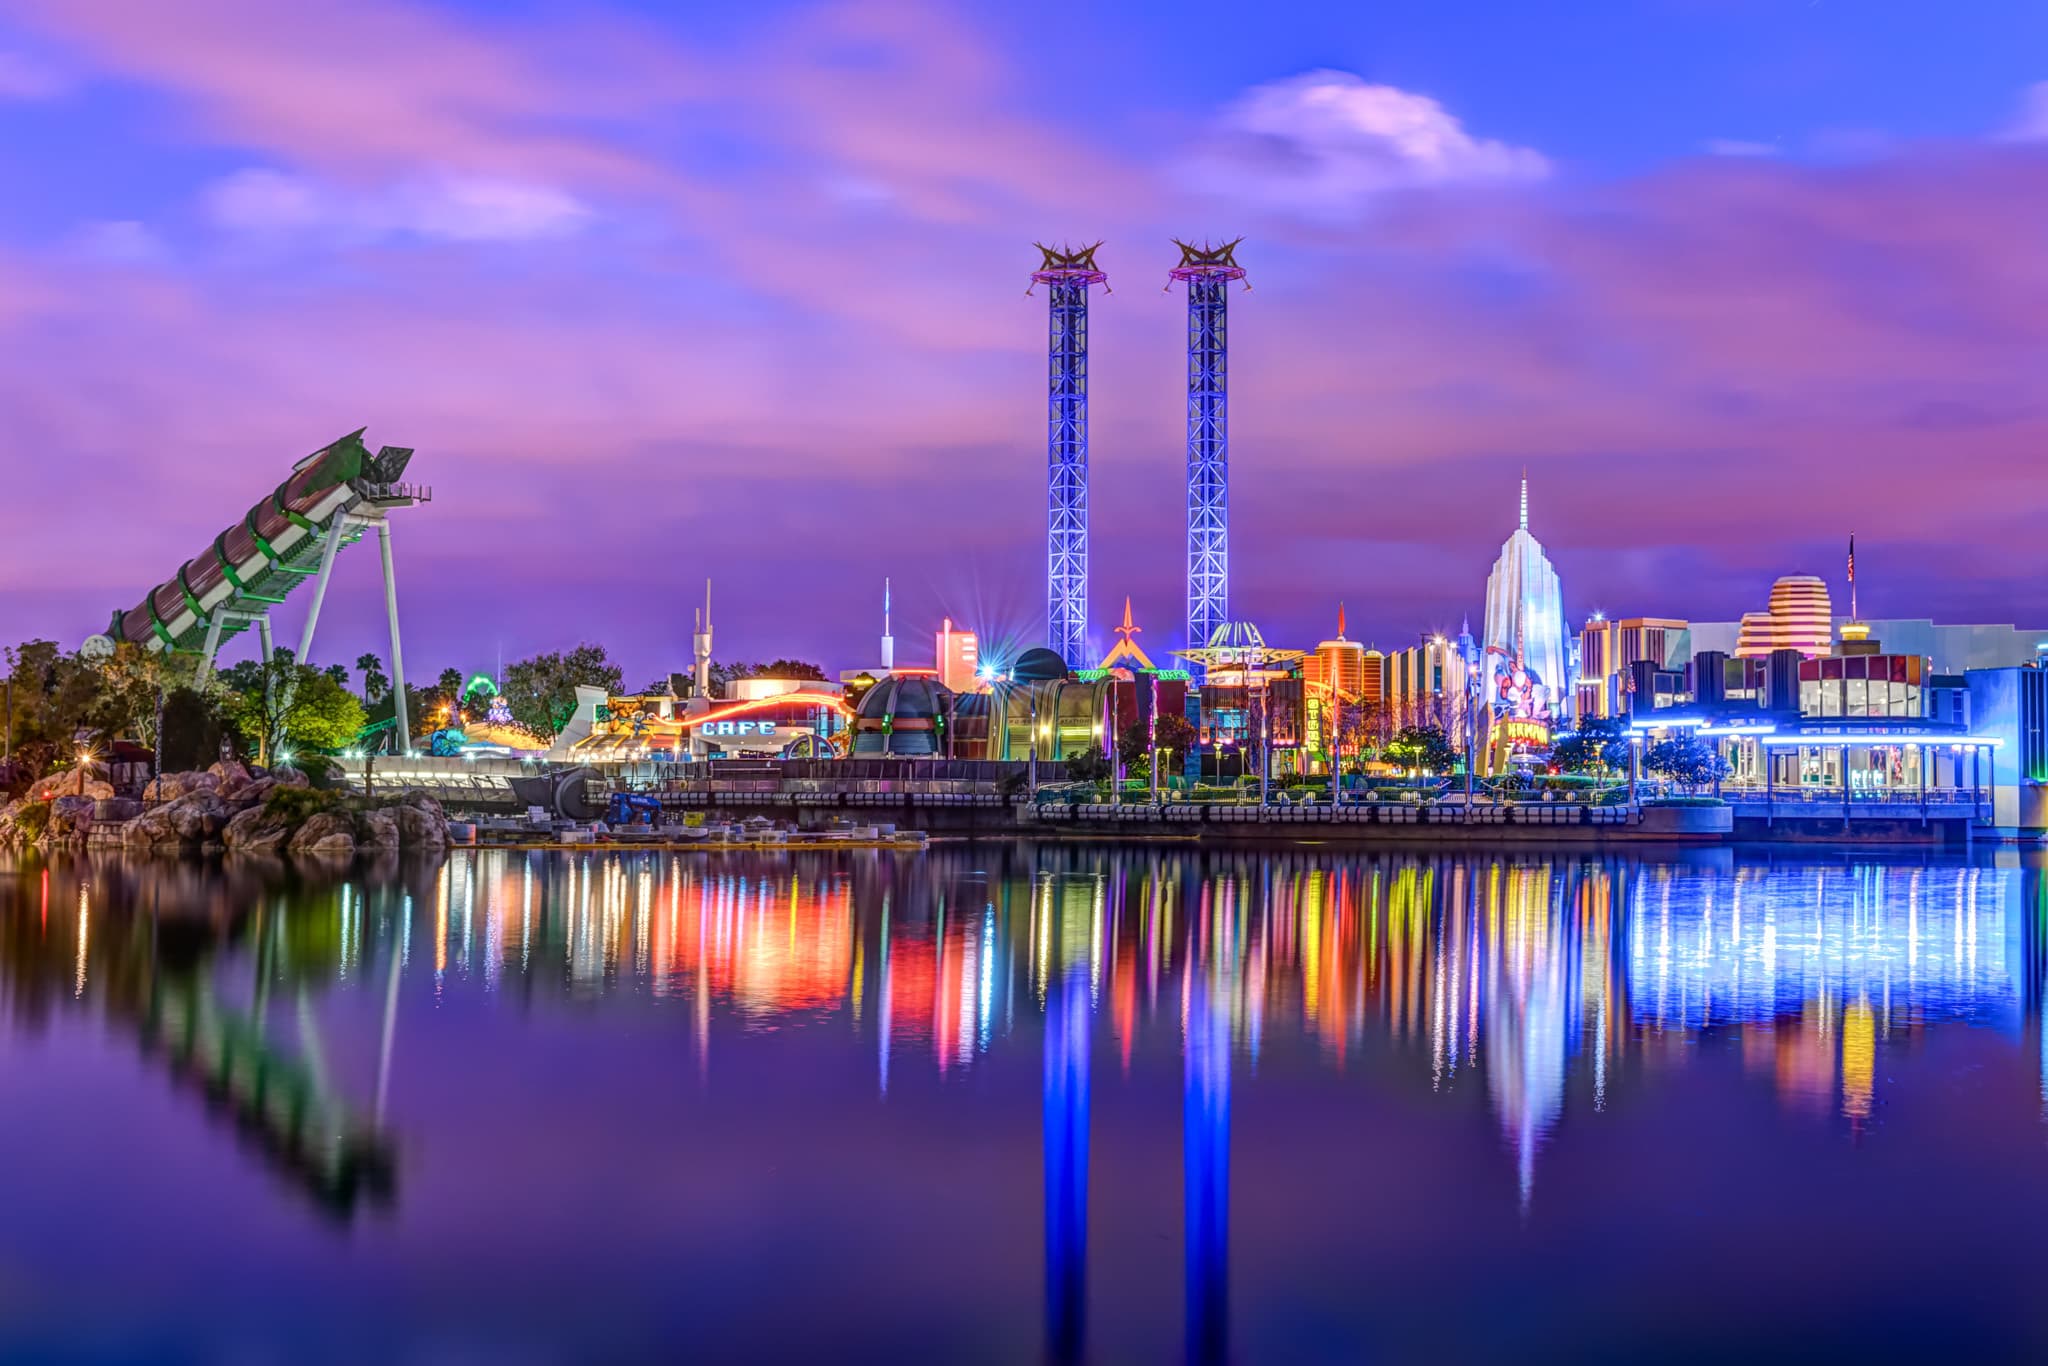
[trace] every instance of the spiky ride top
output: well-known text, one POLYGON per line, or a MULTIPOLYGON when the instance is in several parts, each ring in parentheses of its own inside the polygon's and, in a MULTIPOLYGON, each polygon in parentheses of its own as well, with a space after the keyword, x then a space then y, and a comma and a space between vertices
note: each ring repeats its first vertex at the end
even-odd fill
POLYGON ((1234 248, 1244 240, 1240 237, 1218 245, 1204 244, 1198 247, 1179 239, 1172 239, 1182 252, 1181 262, 1169 271, 1169 283, 1199 280, 1214 280, 1233 281, 1245 278, 1247 271, 1234 260, 1234 248))
POLYGON ((1034 283, 1093 285, 1107 283, 1107 274, 1096 266, 1094 257, 1103 242, 1099 241, 1086 247, 1076 248, 1064 245, 1056 249, 1040 243, 1033 243, 1042 254, 1042 265, 1030 276, 1034 283))

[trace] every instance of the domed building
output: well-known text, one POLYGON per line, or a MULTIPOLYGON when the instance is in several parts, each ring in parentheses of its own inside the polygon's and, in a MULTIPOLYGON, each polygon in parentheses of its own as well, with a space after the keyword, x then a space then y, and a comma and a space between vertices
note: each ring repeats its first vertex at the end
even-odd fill
POLYGON ((853 723, 852 758, 885 757, 918 758, 940 757, 946 755, 945 730, 950 718, 954 695, 940 683, 934 672, 897 671, 875 683, 863 696, 853 723))
POLYGON ((1771 589, 1767 611, 1747 613, 1742 617, 1735 654, 1739 658, 1764 658, 1776 650, 1793 649, 1808 657, 1827 656, 1834 648, 1831 601, 1825 581, 1811 575, 1790 575, 1779 578, 1771 589))

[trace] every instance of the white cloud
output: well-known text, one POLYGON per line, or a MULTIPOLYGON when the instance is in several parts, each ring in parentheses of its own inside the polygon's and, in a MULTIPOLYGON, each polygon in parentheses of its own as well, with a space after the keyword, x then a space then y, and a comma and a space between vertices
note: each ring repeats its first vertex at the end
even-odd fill
POLYGON ((53 98, 67 91, 68 83, 59 73, 16 52, 0 50, 0 98, 27 100, 37 100, 53 98))
POLYGON ((2006 130, 2006 137, 2015 140, 2048 140, 2048 80, 2031 85, 2022 95, 2018 114, 2006 130))
POLYGON ((407 237, 441 241, 508 242, 560 238, 579 232, 591 215, 589 209, 572 195, 552 187, 496 179, 450 178, 408 182, 367 192, 347 191, 300 176, 274 170, 252 169, 233 174, 209 188, 204 201, 214 221, 235 231, 253 234, 308 234, 325 239, 365 241, 407 237))
POLYGON ((1551 168, 1548 159, 1533 149, 1473 136, 1456 117, 1428 96, 1368 82, 1353 73, 1317 70, 1251 88, 1224 109, 1211 146, 1204 150, 1205 173, 1228 175, 1233 187, 1288 208, 1317 215, 1345 215, 1359 210, 1373 195, 1390 190, 1428 186, 1530 182, 1545 177, 1551 168))
POLYGON ((1717 138, 1710 139, 1703 144, 1703 150, 1714 156, 1758 158, 1777 156, 1780 148, 1771 143, 1739 139, 1717 138))

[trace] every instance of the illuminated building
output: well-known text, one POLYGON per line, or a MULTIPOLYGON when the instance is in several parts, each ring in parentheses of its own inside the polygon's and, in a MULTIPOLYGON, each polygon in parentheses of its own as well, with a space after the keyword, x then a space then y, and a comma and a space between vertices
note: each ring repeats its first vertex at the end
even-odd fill
POLYGON ((1765 611, 1744 614, 1733 654, 1740 658, 1761 658, 1778 649, 1795 649, 1810 657, 1830 654, 1834 645, 1830 601, 1826 584, 1816 576, 1790 575, 1779 578, 1771 589, 1768 607, 1765 611))
POLYGON ((1598 615, 1587 622, 1580 634, 1580 660, 1574 692, 1575 715, 1580 718, 1621 716, 1630 710, 1630 695, 1637 680, 1631 666, 1645 661, 1658 671, 1683 670, 1691 656, 1689 624, 1679 619, 1639 618, 1608 620, 1598 615))
POLYGON ((1162 715, 1186 715, 1190 674, 1184 669, 1158 669, 1134 637, 1143 630, 1135 624, 1128 597, 1121 622, 1115 629, 1117 640, 1096 670, 1082 672, 1078 675, 1084 682, 1099 678, 1110 681, 1108 708, 1112 715, 1112 733, 1119 735, 1129 726, 1148 722, 1156 709, 1162 715))
POLYGON ((1569 696, 1560 580, 1540 544, 1529 531, 1527 477, 1523 477, 1518 526, 1504 544, 1487 581, 1481 672, 1489 678, 1518 669, 1527 673, 1535 688, 1526 711, 1547 716, 1559 709, 1569 696))
POLYGON ((836 685, 800 680, 744 679, 749 694, 709 704, 695 698, 686 705, 670 694, 603 697, 593 708, 588 731, 573 739, 567 729, 556 745, 573 762, 599 764, 668 763, 735 757, 821 757, 831 754, 831 741, 843 731, 852 712, 836 685))
POLYGON ((1384 708, 1387 701, 1387 657, 1375 649, 1368 649, 1362 655, 1360 661, 1360 684, 1358 695, 1361 703, 1374 708, 1384 708))
POLYGON ((1055 652, 1042 647, 1024 652, 1013 667, 1009 681, 995 688, 992 700, 999 713, 996 751, 987 758, 1061 760, 1095 749, 1109 750, 1114 742, 1108 737, 1111 679, 1093 670, 1087 679, 1070 672, 1055 652))
POLYGON ((936 657, 940 680, 946 688, 956 693, 969 693, 981 686, 978 641, 976 633, 955 630, 951 618, 944 618, 936 639, 936 657))
POLYGON ((880 680, 862 696, 852 727, 854 733, 850 754, 855 757, 939 757, 947 754, 946 735, 954 695, 941 684, 934 669, 896 669, 887 677, 880 680))
POLYGON ((1321 641, 1303 661, 1302 672, 1305 681, 1326 690, 1332 689, 1346 701, 1356 701, 1364 696, 1367 670, 1367 652, 1361 644, 1349 640, 1345 633, 1345 611, 1340 603, 1335 639, 1321 641))
POLYGON ((1205 647, 1184 653, 1202 672, 1199 743, 1242 751, 1245 746, 1256 750, 1263 740, 1277 755, 1276 772, 1292 771, 1299 767, 1295 751, 1305 742, 1307 717, 1298 669, 1305 652, 1270 647, 1253 622, 1225 622, 1213 631, 1205 647))
POLYGON ((1468 663, 1457 642, 1441 634, 1425 636, 1418 644, 1384 656, 1386 703, 1392 726, 1437 726, 1454 733, 1465 713, 1469 680, 1468 663))

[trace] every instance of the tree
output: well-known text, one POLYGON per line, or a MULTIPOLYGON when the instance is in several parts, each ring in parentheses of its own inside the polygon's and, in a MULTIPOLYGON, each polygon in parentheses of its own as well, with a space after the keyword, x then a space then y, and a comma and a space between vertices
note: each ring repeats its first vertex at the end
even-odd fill
POLYGON ((350 675, 347 666, 338 663, 329 666, 322 672, 339 686, 346 688, 350 681, 350 675))
POLYGON ((1551 761, 1562 773, 1609 772, 1626 769, 1628 762, 1628 744, 1626 723, 1620 718, 1587 717, 1581 719, 1577 730, 1558 738, 1552 746, 1551 761))
MULTIPOLYGON (((1197 734, 1193 725, 1181 714, 1162 711, 1156 719, 1156 747, 1163 753, 1186 755, 1197 742, 1197 734)), ((1128 767, 1145 762, 1155 741, 1153 730, 1145 721, 1139 720, 1124 728, 1116 740, 1119 759, 1128 767)))
POLYGON ((355 666, 362 676, 363 697, 366 703, 373 705, 382 700, 390 693, 391 680, 383 671, 382 661, 376 653, 366 652, 358 656, 355 666))
POLYGON ((1456 765, 1457 755, 1442 727, 1434 725, 1409 725, 1400 729, 1385 748, 1385 758, 1403 768, 1446 774, 1456 765))
POLYGON ((815 681, 827 681, 827 676, 821 667, 811 662, 786 658, 779 658, 757 668, 757 675, 770 678, 815 681))
POLYGON ((1644 771, 1663 777, 1689 792, 1697 792, 1727 775, 1731 768, 1717 749, 1693 734, 1686 732, 1661 741, 1650 747, 1644 758, 1644 771))
POLYGON ((1069 756, 1065 762, 1067 777, 1074 782, 1099 782, 1111 777, 1112 767, 1108 757, 1100 747, 1092 747, 1069 756))
POLYGON ((268 764, 284 749, 339 750, 352 742, 364 726, 365 712, 359 699, 322 671, 299 664, 290 649, 278 649, 268 661, 244 661, 219 676, 229 693, 227 713, 247 745, 255 750, 259 761, 268 764))
POLYGON ((176 687, 167 692, 164 701, 161 742, 158 747, 158 763, 164 773, 204 769, 218 758, 222 730, 227 723, 219 690, 176 687))
POLYGON ((577 686, 593 686, 615 695, 623 691, 623 671, 609 660, 603 647, 585 643, 567 653, 546 653, 508 665, 500 686, 515 720, 537 735, 551 741, 575 713, 577 686))

